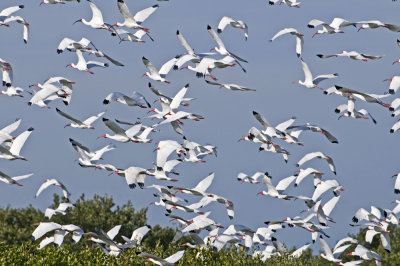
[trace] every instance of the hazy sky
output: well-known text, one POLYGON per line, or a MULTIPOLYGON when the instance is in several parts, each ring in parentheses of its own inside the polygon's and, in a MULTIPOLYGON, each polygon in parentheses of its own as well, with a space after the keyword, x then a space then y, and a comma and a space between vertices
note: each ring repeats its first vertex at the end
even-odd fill
MULTIPOLYGON (((339 78, 322 82, 320 87, 327 88, 335 84, 370 93, 381 94, 388 90, 389 84, 381 81, 397 74, 400 66, 391 64, 400 57, 400 50, 396 44, 399 34, 383 29, 368 29, 358 32, 356 28, 347 27, 344 34, 322 35, 311 38, 316 30, 307 28, 307 23, 312 19, 319 19, 330 23, 335 16, 354 21, 378 19, 386 23, 400 24, 397 11, 399 3, 388 0, 362 1, 331 1, 311 0, 303 1, 300 8, 290 8, 284 5, 269 6, 266 0, 240 1, 193 1, 173 0, 166 2, 125 0, 132 13, 158 3, 160 8, 142 25, 150 29, 154 42, 145 37, 146 43, 121 43, 104 30, 96 30, 80 23, 71 24, 81 18, 90 19, 91 12, 87 1, 69 2, 64 5, 39 5, 41 1, 20 1, 2 0, 0 9, 22 3, 26 7, 17 13, 28 21, 31 27, 28 44, 24 44, 22 38, 22 25, 13 23, 10 27, 0 27, 0 57, 9 62, 14 69, 14 84, 27 90, 29 84, 40 83, 50 76, 63 76, 76 82, 70 106, 65 106, 60 102, 52 102, 50 110, 26 105, 30 97, 26 92, 25 98, 0 96, 0 126, 8 125, 17 118, 23 118, 17 134, 32 126, 35 130, 20 153, 30 161, 0 161, 0 170, 10 175, 35 174, 29 179, 22 181, 23 187, 0 184, 0 206, 24 207, 30 204, 43 210, 50 205, 55 188, 48 189, 35 199, 36 190, 46 178, 57 178, 69 188, 73 203, 83 192, 88 198, 95 194, 110 194, 118 205, 131 200, 137 210, 156 200, 150 190, 130 189, 123 178, 104 171, 81 168, 74 160, 79 157, 68 141, 70 137, 94 149, 113 142, 118 148, 104 155, 104 161, 120 168, 135 166, 150 168, 157 155, 153 152, 156 141, 169 139, 182 140, 168 125, 160 126, 161 131, 152 134, 153 144, 122 143, 95 138, 110 131, 100 120, 94 123, 96 130, 83 130, 63 127, 68 121, 55 112, 56 107, 80 119, 107 110, 105 117, 135 122, 138 117, 145 117, 148 110, 114 103, 106 107, 101 102, 109 92, 120 91, 128 95, 135 91, 143 93, 151 103, 157 98, 146 86, 150 79, 141 77, 146 70, 141 59, 144 55, 158 68, 170 58, 185 52, 176 37, 176 29, 180 31, 196 52, 207 52, 216 45, 207 32, 208 23, 215 29, 223 15, 242 20, 249 26, 249 38, 246 42, 241 31, 229 27, 220 35, 228 49, 247 60, 247 74, 236 68, 217 69, 213 73, 221 83, 235 83, 258 90, 254 92, 235 92, 208 85, 190 70, 171 71, 167 77, 171 84, 152 83, 165 94, 172 96, 186 84, 191 84, 186 97, 197 97, 183 110, 203 115, 205 119, 199 122, 186 121, 183 129, 188 139, 203 144, 209 143, 218 146, 218 157, 207 157, 205 164, 184 163, 178 166, 180 186, 192 187, 211 172, 217 174, 209 191, 230 199, 235 204, 235 218, 230 222, 223 206, 215 203, 206 208, 213 211, 210 217, 224 225, 243 224, 253 228, 262 227, 265 220, 279 220, 297 215, 306 207, 302 201, 286 201, 256 195, 265 185, 242 184, 235 179, 239 171, 251 174, 257 171, 269 171, 273 184, 295 172, 297 161, 309 152, 320 151, 332 157, 337 167, 337 177, 333 176, 326 163, 318 160, 307 163, 304 167, 313 167, 325 173, 324 179, 336 179, 345 189, 339 202, 331 215, 337 223, 326 231, 331 237, 329 244, 358 230, 348 226, 354 213, 361 207, 368 209, 371 205, 393 209, 392 201, 397 198, 393 192, 394 180, 390 177, 400 171, 398 164, 399 133, 389 134, 389 130, 397 119, 391 118, 388 110, 379 105, 356 101, 357 109, 366 108, 379 121, 376 126, 370 120, 344 118, 338 121, 334 108, 346 100, 339 96, 327 96, 315 89, 308 89, 292 82, 304 78, 300 60, 295 55, 295 36, 285 35, 270 43, 269 39, 284 27, 294 27, 305 36, 303 56, 314 75, 338 72, 339 78), (321 126, 338 138, 340 144, 331 144, 322 135, 308 132, 302 134, 300 139, 304 147, 278 142, 291 153, 287 165, 282 159, 281 155, 258 151, 258 146, 253 143, 236 141, 253 126, 262 128, 252 115, 253 109, 265 116, 271 124, 275 125, 293 116, 297 117, 296 125, 308 122, 321 126), (57 46, 65 36, 79 41, 83 36, 94 42, 98 49, 123 63, 124 67, 112 65, 105 69, 95 68, 92 75, 65 66, 78 60, 73 52, 56 53, 57 46), (315 55, 337 53, 343 50, 353 50, 372 55, 385 55, 381 60, 365 62, 341 58, 320 59, 315 55)), ((306 230, 289 228, 278 233, 277 237, 290 246, 303 244, 312 238, 306 230)), ((113 24, 123 20, 115 1, 93 0, 102 11, 105 21, 113 24)), ((150 206, 147 218, 150 224, 170 225, 161 207, 150 206)), ((288 194, 312 196, 312 180, 308 178, 297 188, 289 187, 288 194)), ((148 177, 145 184, 171 184, 148 177)), ((325 203, 333 196, 329 191, 322 198, 325 203)), ((390 103, 396 96, 392 96, 383 101, 390 103)), ((156 121, 144 120, 144 124, 151 125, 156 121)), ((176 210, 177 215, 192 217, 176 210)), ((92 60, 105 61, 91 56, 92 60)), ((191 203, 199 200, 193 197, 191 203)))

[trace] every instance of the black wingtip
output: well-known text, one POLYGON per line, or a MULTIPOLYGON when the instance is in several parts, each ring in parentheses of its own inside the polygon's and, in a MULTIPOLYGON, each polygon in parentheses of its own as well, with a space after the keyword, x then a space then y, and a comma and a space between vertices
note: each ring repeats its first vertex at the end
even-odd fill
POLYGON ((110 120, 104 117, 102 119, 103 122, 109 121, 110 120))
POLYGON ((339 109, 335 109, 335 113, 340 113, 340 110, 339 109))
POLYGON ((107 63, 105 63, 104 66, 107 67, 110 65, 107 63))
POLYGON ((271 237, 271 241, 276 241, 277 239, 275 237, 271 237))
POLYGON ((58 113, 60 111, 57 107, 56 110, 58 113))
POLYGON ((24 5, 19 5, 19 8, 23 9, 24 7, 24 5))
POLYGON ((103 99, 103 104, 105 104, 105 105, 110 103, 110 101, 105 99, 104 101, 103 99))
POLYGON ((338 144, 340 142, 336 141, 332 141, 332 143, 338 144))
POLYGON ((207 25, 207 30, 210 30, 211 28, 211 26, 209 25, 207 25))
POLYGON ((222 30, 221 29, 217 29, 217 33, 222 33, 222 30))
POLYGON ((324 56, 321 54, 317 54, 318 57, 321 58, 324 56))
POLYGON ((134 189, 136 186, 136 184, 130 184, 128 185, 130 189, 134 189))
POLYGON ((178 29, 176 33, 178 36, 180 33, 178 29))
POLYGON ((394 130, 392 129, 390 129, 390 133, 394 133, 394 130))
POLYGON ((33 131, 34 129, 35 128, 31 127, 26 131, 33 131))
POLYGON ((142 59, 143 60, 149 60, 147 58, 143 56, 142 59))
POLYGON ((254 114, 252 115, 257 115, 259 114, 255 111, 251 112, 254 114))
POLYGON ((188 88, 189 87, 189 83, 187 83, 184 87, 188 88))
POLYGON ((157 4, 152 6, 154 8, 158 8, 160 6, 157 4))

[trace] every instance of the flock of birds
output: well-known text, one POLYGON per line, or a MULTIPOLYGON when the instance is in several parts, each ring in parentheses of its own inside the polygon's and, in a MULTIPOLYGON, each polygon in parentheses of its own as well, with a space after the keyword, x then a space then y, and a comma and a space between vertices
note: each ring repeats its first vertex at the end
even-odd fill
MULTIPOLYGON (((305 154, 297 163, 297 170, 276 183, 268 172, 242 173, 237 174, 238 181, 255 185, 262 183, 262 190, 257 194, 285 200, 302 200, 308 208, 295 217, 287 217, 278 221, 265 221, 265 226, 255 229, 239 224, 222 225, 209 217, 212 211, 203 211, 204 207, 215 202, 225 209, 230 220, 234 218, 234 201, 207 191, 216 175, 212 172, 192 188, 179 185, 177 167, 182 164, 205 163, 206 156, 217 156, 217 146, 205 143, 201 144, 187 138, 184 133, 184 120, 200 121, 206 117, 188 110, 189 103, 197 99, 186 97, 189 87, 188 83, 175 94, 166 95, 155 87, 155 82, 170 83, 167 77, 171 70, 185 69, 194 71, 197 78, 205 78, 206 84, 241 92, 256 91, 248 86, 218 82, 212 71, 237 66, 245 73, 246 60, 230 51, 220 36, 228 26, 243 31, 244 39, 248 40, 248 27, 245 22, 225 16, 220 19, 216 32, 209 24, 206 29, 217 45, 207 52, 198 53, 193 50, 180 31, 176 30, 176 37, 186 52, 173 57, 157 69, 147 57, 142 57, 143 66, 148 70, 142 75, 152 80, 147 85, 157 99, 153 103, 137 90, 130 95, 115 91, 104 96, 103 105, 119 102, 129 108, 148 109, 150 114, 137 121, 123 121, 106 117, 105 111, 86 118, 80 117, 65 108, 54 108, 61 118, 68 121, 65 127, 80 129, 94 129, 93 123, 101 119, 108 132, 98 137, 112 140, 114 144, 107 145, 97 150, 88 147, 78 140, 70 138, 70 144, 79 156, 77 160, 80 167, 100 169, 123 177, 130 189, 146 189, 160 200, 152 203, 166 211, 166 215, 180 224, 174 242, 186 235, 191 236, 192 242, 183 245, 192 248, 210 248, 218 251, 230 244, 252 251, 254 256, 264 260, 287 253, 285 246, 276 238, 275 232, 293 227, 301 228, 310 232, 312 244, 318 240, 324 252, 320 255, 327 260, 343 265, 359 265, 365 260, 374 260, 379 265, 381 261, 380 255, 363 246, 351 237, 342 238, 332 250, 324 240, 330 237, 328 230, 334 220, 330 215, 340 199, 340 194, 344 189, 335 176, 337 172, 333 158, 320 151, 305 154), (163 139, 156 144, 156 159, 152 166, 131 166, 125 169, 102 161, 105 153, 117 149, 116 143, 151 143, 153 135, 159 136, 166 130, 164 125, 170 125, 178 135, 179 140, 163 139), (290 185, 300 187, 303 180, 308 177, 313 178, 314 191, 311 196, 295 195, 285 192, 290 185), (327 180, 323 171, 306 166, 311 160, 319 162, 334 175, 327 180), (353 251, 347 254, 358 259, 344 264, 338 256, 350 247, 353 251), (194 215, 190 220, 171 213, 179 210, 194 215), (158 180, 167 181, 168 185, 161 185, 158 180), (333 196, 326 200, 329 191, 333 196), (158 122, 150 124, 147 119, 158 122), (159 109, 152 106, 157 102, 159 109), (197 202, 188 202, 197 198, 197 202)), ((294 81, 307 88, 323 90, 324 94, 343 96, 343 103, 334 110, 342 117, 360 118, 378 122, 366 109, 357 109, 355 102, 376 103, 390 111, 393 117, 400 115, 400 97, 389 103, 383 100, 395 95, 400 85, 400 75, 387 79, 390 83, 388 92, 382 95, 372 94, 336 85, 324 90, 320 86, 321 82, 338 77, 337 73, 314 76, 301 56, 305 36, 294 28, 283 28, 271 38, 271 42, 287 33, 296 36, 296 52, 304 74, 304 80, 294 81)), ((295 126, 296 116, 273 127, 261 113, 253 111, 254 118, 262 125, 261 130, 253 125, 239 141, 256 142, 259 150, 280 154, 287 163, 290 155, 290 144, 305 146, 300 140, 303 132, 319 133, 334 145, 340 141, 326 129, 310 123, 300 123, 295 126)), ((84 235, 107 254, 118 256, 125 249, 139 244, 151 227, 147 225, 134 230, 131 237, 122 236, 125 244, 114 241, 122 225, 118 225, 106 232, 99 228, 96 232, 86 232, 77 225, 62 225, 52 222, 40 222, 32 235, 33 240, 42 239, 39 245, 40 249, 53 242, 59 248, 69 233, 76 244, 84 235)), ((118 40, 142 43, 144 37, 154 40, 150 35, 151 30, 145 27, 145 20, 158 10, 159 5, 153 5, 132 15, 124 0, 115 1, 124 21, 111 24, 103 21, 102 11, 90 0, 79 3, 92 11, 92 17, 89 21, 83 18, 74 23, 80 22, 91 28, 110 32, 118 40)), ((385 251, 391 252, 389 225, 396 226, 400 223, 396 215, 400 212, 400 201, 392 210, 371 206, 371 211, 361 208, 354 214, 352 225, 367 228, 365 239, 370 244, 377 234, 385 251)), ((110 63, 123 68, 122 63, 99 50, 93 42, 84 37, 79 41, 68 38, 62 39, 57 48, 58 54, 68 51, 77 55, 77 62, 66 65, 92 75, 94 67, 108 68, 110 63), (85 58, 91 54, 104 61, 89 61, 85 58)), ((51 109, 50 105, 59 100, 67 107, 72 98, 75 82, 59 75, 29 86, 38 88, 30 90, 28 105, 51 109)), ((24 144, 35 129, 31 127, 19 134, 14 134, 21 124, 21 118, 0 129, 0 158, 11 160, 28 160, 20 154, 24 144)), ((384 23, 376 20, 352 22, 336 17, 330 24, 313 18, 308 24, 309 28, 321 27, 312 37, 317 35, 343 33, 345 28, 351 26, 366 29, 382 28, 400 33, 400 26, 384 23)), ((45 215, 49 220, 54 215, 68 215, 68 210, 75 207, 68 199, 72 193, 58 179, 46 179, 37 191, 35 198, 51 186, 60 187, 65 200, 56 209, 46 208, 45 215)), ((2 74, 3 95, 25 97, 25 90, 14 85, 12 62, 0 59, 2 74)), ((0 26, 9 27, 10 21, 24 25, 23 38, 27 44, 30 24, 23 18, 14 14, 25 7, 20 5, 6 8, 0 12, 0 26)), ((381 55, 369 55, 355 51, 343 51, 335 54, 317 54, 319 58, 344 57, 364 61, 381 59, 381 55)), ((164 259, 142 252, 137 255, 160 265, 172 265, 184 255, 184 249, 164 259)), ((0 180, 8 184, 22 186, 20 181, 34 174, 12 177, 0 171, 0 180)), ((309 242, 289 255, 297 257, 310 246, 309 242)), ((291 0, 283 0, 279 3, 298 8, 301 3, 291 0)), ((39 4, 66 4, 64 0, 44 0, 39 4)), ((400 174, 396 174, 395 193, 400 193, 400 174)), ((400 129, 400 119, 390 130, 390 134, 400 129)), ((274 5, 280 1, 276 0, 268 3, 274 5)), ((392 63, 399 63, 400 59, 392 63)))

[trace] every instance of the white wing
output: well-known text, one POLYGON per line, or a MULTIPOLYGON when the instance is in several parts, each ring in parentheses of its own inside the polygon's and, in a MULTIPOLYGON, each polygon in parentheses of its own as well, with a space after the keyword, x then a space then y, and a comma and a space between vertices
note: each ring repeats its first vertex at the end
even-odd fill
POLYGON ((14 155, 20 156, 19 155, 20 151, 25 142, 30 135, 34 129, 33 128, 29 128, 29 129, 25 131, 19 135, 17 137, 13 142, 13 143, 9 151, 14 155))
POLYGON ((195 188, 192 189, 198 191, 204 193, 206 193, 205 192, 211 184, 214 178, 214 173, 210 173, 209 175, 197 184, 195 188))
POLYGON ((225 16, 220 20, 220 21, 218 25, 218 27, 217 32, 220 33, 224 30, 226 26, 232 22, 236 22, 236 21, 229 17, 225 16))
POLYGON ((20 6, 14 6, 3 9, 0 13, 0 18, 3 17, 7 17, 11 15, 13 13, 25 7, 22 5, 18 5, 20 6))
POLYGON ((49 187, 49 186, 53 185, 58 184, 58 181, 55 179, 47 179, 40 187, 37 192, 35 196, 36 197, 38 197, 42 191, 49 187))
POLYGON ((178 58, 175 58, 175 57, 171 59, 170 60, 163 64, 159 71, 159 73, 161 77, 165 77, 168 73, 178 60, 178 58))
POLYGON ((108 237, 112 240, 114 239, 117 234, 118 234, 120 229, 122 225, 118 225, 114 227, 107 232, 108 237))
POLYGON ((303 82, 308 83, 312 83, 313 79, 312 78, 312 74, 307 64, 302 60, 301 59, 302 64, 302 68, 305 76, 305 81, 303 82))
POLYGON ((92 116, 83 121, 82 123, 88 126, 89 126, 95 121, 102 116, 105 112, 102 112, 94 116, 92 116))
POLYGON ((170 102, 170 107, 172 110, 177 109, 180 105, 182 100, 186 93, 189 86, 189 84, 186 84, 185 87, 180 90, 174 97, 171 103, 170 102))
POLYGON ((186 41, 178 29, 177 33, 177 37, 182 46, 186 49, 187 53, 191 55, 195 55, 194 51, 186 41))
POLYGON ((152 13, 156 11, 159 6, 158 5, 154 5, 150 7, 149 7, 138 12, 137 12, 133 18, 135 19, 138 24, 140 24, 148 18, 152 13))
POLYGON ((276 190, 284 191, 293 181, 296 177, 296 176, 292 175, 294 176, 290 176, 283 179, 279 182, 275 188, 276 188, 276 190))
POLYGON ((281 36, 288 33, 292 34, 296 34, 299 32, 294 28, 285 28, 281 30, 272 37, 270 41, 272 41, 279 37, 280 36, 281 36))
POLYGON ((101 24, 105 23, 103 21, 102 13, 101 12, 94 3, 90 2, 89 3, 89 4, 91 8, 93 15, 92 13, 92 18, 90 22, 97 24, 101 24))
POLYGON ((220 49, 225 49, 226 51, 226 49, 222 41, 212 28, 208 25, 207 29, 209 33, 214 40, 216 42, 220 49))

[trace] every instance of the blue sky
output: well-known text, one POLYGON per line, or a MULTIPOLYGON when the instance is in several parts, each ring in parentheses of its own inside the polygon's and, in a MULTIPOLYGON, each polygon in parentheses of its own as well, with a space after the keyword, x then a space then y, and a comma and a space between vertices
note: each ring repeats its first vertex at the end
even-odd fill
MULTIPOLYGON (((87 1, 68 3, 64 5, 39 5, 40 1, 18 1, 26 7, 16 14, 25 18, 31 25, 29 42, 25 45, 22 40, 22 26, 14 24, 8 28, 0 27, 0 57, 10 62, 14 71, 14 84, 28 91, 28 85, 40 82, 51 76, 63 76, 76 82, 71 103, 67 108, 60 102, 52 103, 50 110, 26 105, 30 95, 25 94, 25 98, 0 97, 1 126, 9 124, 17 118, 23 118, 18 133, 33 125, 35 130, 20 153, 30 161, 0 161, 0 169, 11 175, 35 173, 30 179, 23 181, 23 187, 0 185, 0 206, 24 207, 30 204, 43 210, 50 205, 54 189, 50 189, 35 199, 36 190, 46 178, 56 178, 68 186, 74 202, 83 192, 88 198, 94 194, 111 195, 119 205, 130 199, 138 210, 154 200, 151 191, 136 189, 131 191, 123 178, 103 171, 82 168, 74 161, 78 156, 68 141, 70 137, 92 148, 99 148, 111 142, 118 147, 104 156, 105 161, 123 169, 133 165, 150 168, 155 160, 154 144, 119 143, 95 138, 109 131, 100 120, 95 123, 95 130, 82 130, 62 127, 69 122, 55 113, 55 106, 76 117, 84 118, 107 109, 106 118, 133 121, 146 115, 146 110, 115 104, 104 106, 101 102, 108 93, 118 91, 128 94, 135 90, 143 94, 151 101, 156 99, 147 86, 149 79, 140 77, 146 70, 141 60, 144 55, 158 68, 169 59, 184 52, 175 35, 178 29, 196 52, 206 52, 216 45, 206 30, 209 23, 215 30, 220 19, 225 16, 243 20, 249 26, 249 38, 246 42, 241 31, 229 27, 220 35, 229 50, 249 61, 244 74, 238 67, 215 70, 213 74, 223 83, 236 83, 258 90, 254 92, 232 92, 209 85, 189 71, 171 71, 168 76, 171 84, 152 83, 167 95, 173 95, 186 84, 191 83, 187 96, 199 98, 189 104, 188 111, 203 115, 205 119, 199 122, 188 121, 183 128, 188 139, 201 143, 209 143, 218 146, 218 158, 208 157, 206 164, 187 164, 179 166, 179 185, 191 187, 212 171, 217 174, 209 191, 226 197, 235 203, 235 219, 229 222, 223 206, 213 204, 211 217, 222 224, 244 224, 254 228, 262 226, 264 221, 296 216, 306 206, 300 201, 285 201, 255 195, 265 186, 239 183, 236 179, 238 172, 268 171, 273 177, 273 184, 296 171, 296 162, 308 152, 321 151, 333 158, 337 168, 337 177, 333 176, 324 162, 314 161, 306 164, 326 173, 325 179, 336 178, 345 190, 332 215, 336 221, 327 232, 331 237, 329 244, 357 230, 348 226, 354 213, 361 207, 367 208, 371 205, 392 209, 394 179, 390 177, 400 171, 397 156, 399 133, 389 134, 389 130, 396 120, 390 117, 389 111, 381 106, 357 101, 355 106, 368 109, 378 122, 377 126, 366 120, 344 119, 338 121, 334 109, 345 100, 338 96, 325 96, 318 90, 305 88, 291 82, 304 78, 300 62, 295 53, 295 37, 283 36, 271 43, 267 41, 282 28, 293 27, 305 35, 303 57, 314 75, 339 72, 339 78, 321 83, 320 87, 327 88, 336 84, 370 93, 383 94, 390 85, 381 81, 397 74, 399 66, 390 64, 400 57, 400 50, 395 43, 399 34, 383 29, 357 31, 354 27, 345 28, 343 34, 312 36, 315 30, 306 27, 311 18, 329 22, 336 16, 351 21, 378 19, 386 23, 400 24, 396 10, 399 3, 389 1, 304 1, 299 9, 285 6, 269 6, 266 1, 257 0, 251 1, 194 1, 172 0, 168 2, 144 1, 125 1, 132 13, 157 3, 161 6, 144 24, 151 32, 155 42, 118 44, 118 40, 105 31, 93 29, 80 23, 71 24, 78 19, 92 17, 87 1), (281 143, 292 154, 286 165, 280 155, 258 151, 258 146, 252 143, 236 141, 252 126, 261 127, 251 114, 254 109, 275 125, 296 115, 298 124, 309 122, 323 127, 339 139, 339 144, 331 144, 320 134, 304 133, 301 137, 304 147, 281 143), (57 46, 64 36, 77 40, 83 37, 89 38, 102 51, 125 64, 123 68, 112 65, 105 69, 96 68, 93 75, 64 67, 70 63, 76 63, 76 57, 72 52, 56 53, 57 46), (355 61, 346 58, 320 59, 315 55, 335 53, 344 50, 354 50, 373 55, 385 55, 381 60, 367 62, 355 61)), ((287 229, 276 236, 289 246, 302 244, 312 239, 305 230, 287 229)), ((122 20, 115 1, 98 1, 92 1, 102 10, 105 21, 113 24, 122 20)), ((171 225, 165 217, 163 209, 151 206, 148 213, 149 224, 171 225)), ((161 126, 161 131, 150 136, 156 141, 168 139, 182 140, 169 126, 161 126)), ((287 191, 292 194, 312 195, 312 180, 307 180, 296 189, 292 187, 287 191)), ((15 5, 15 1, 3 0, 0 9, 15 5)), ((146 179, 146 185, 153 184, 152 177, 146 179)), ((323 197, 324 201, 330 199, 330 194, 323 197)))

